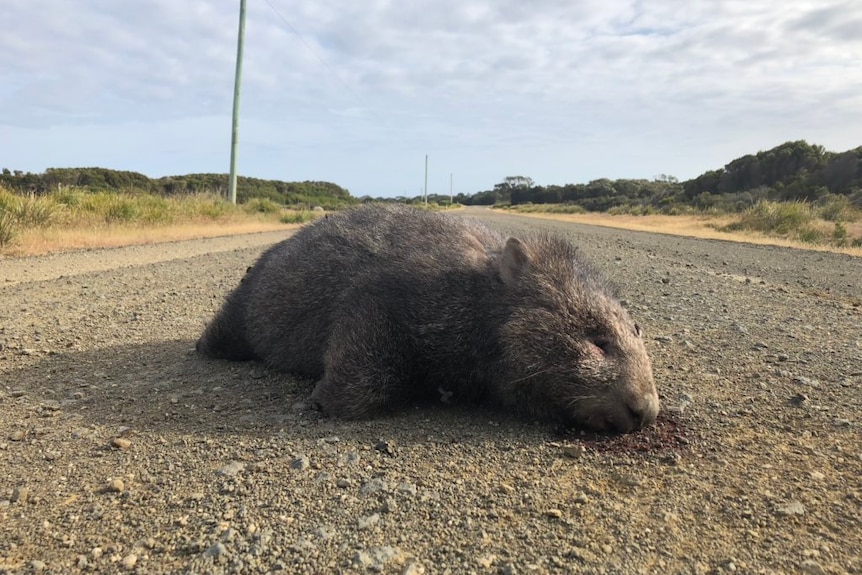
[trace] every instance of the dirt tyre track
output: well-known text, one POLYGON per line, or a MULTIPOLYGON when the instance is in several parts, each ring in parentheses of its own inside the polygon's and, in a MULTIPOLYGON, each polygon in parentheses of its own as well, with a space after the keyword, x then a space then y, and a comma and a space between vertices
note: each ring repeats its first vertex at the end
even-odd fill
POLYGON ((529 226, 569 233, 602 270, 618 282, 633 316, 644 327, 666 416, 650 433, 609 440, 457 406, 421 406, 368 422, 340 422, 323 417, 305 403, 313 383, 274 374, 258 364, 208 361, 191 351, 203 325, 262 249, 286 234, 259 235, 16 260, 0 260, 0 573, 365 573, 862 573, 862 260, 847 256, 620 231, 473 211, 475 215, 514 233, 529 226))

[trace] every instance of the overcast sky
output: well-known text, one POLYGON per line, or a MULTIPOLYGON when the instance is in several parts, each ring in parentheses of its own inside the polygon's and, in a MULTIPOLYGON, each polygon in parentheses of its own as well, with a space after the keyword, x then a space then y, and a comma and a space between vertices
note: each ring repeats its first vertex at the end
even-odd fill
MULTIPOLYGON (((417 0, 248 0, 241 106, 239 174, 261 178, 333 181, 359 196, 419 195, 423 185, 425 153, 430 157, 429 192, 448 193, 451 172, 456 193, 489 189, 508 175, 525 175, 544 185, 585 182, 597 178, 650 178, 663 172, 687 180, 742 155, 801 138, 838 152, 862 145, 862 3, 857 0, 715 0, 417 0)), ((239 0, 3 0, 0 40, 0 167, 41 173, 45 168, 94 166, 142 172, 150 177, 228 170, 239 0)))

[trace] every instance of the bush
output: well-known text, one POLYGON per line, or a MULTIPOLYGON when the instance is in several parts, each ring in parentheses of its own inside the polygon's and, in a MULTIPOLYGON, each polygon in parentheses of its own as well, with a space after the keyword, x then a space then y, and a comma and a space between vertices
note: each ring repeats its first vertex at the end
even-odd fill
POLYGON ((824 241, 825 235, 821 230, 807 226, 803 226, 798 232, 798 236, 799 240, 805 243, 821 243, 824 241))
POLYGON ((140 211, 135 203, 126 197, 118 196, 114 196, 105 202, 105 208, 103 212, 104 218, 107 223, 115 223, 130 222, 139 216, 140 211))
POLYGON ((12 242, 19 230, 27 228, 44 227, 50 225, 55 218, 57 207, 50 199, 33 195, 20 196, 12 193, 4 188, 0 187, 0 246, 7 245, 12 242))
POLYGON ((234 209, 234 205, 216 196, 193 196, 189 198, 198 198, 195 201, 196 207, 186 210, 193 214, 195 213, 209 219, 218 219, 226 215, 234 209))
POLYGON ((80 206, 84 194, 81 190, 67 187, 65 187, 57 191, 51 193, 48 197, 52 198, 57 204, 72 208, 80 206))
POLYGON ((17 233, 17 229, 16 222, 12 214, 0 205, 0 247, 8 245, 13 241, 17 233))
POLYGON ((299 211, 290 211, 281 216, 280 222, 284 224, 299 224, 311 221, 317 218, 317 216, 314 212, 307 210, 301 210, 299 211))
POLYGON ((811 222, 812 216, 811 210, 808 204, 804 202, 775 202, 762 200, 744 212, 740 220, 725 227, 728 231, 745 230, 750 230, 781 235, 786 235, 794 231, 798 232, 811 222))
POLYGON ((166 198, 149 194, 146 194, 135 197, 138 213, 138 217, 145 222, 149 224, 169 224, 175 221, 178 202, 170 202, 166 198))
POLYGON ((832 241, 837 245, 842 246, 846 244, 848 237, 848 231, 846 226, 841 222, 836 222, 832 234, 832 241))
POLYGON ((54 217, 56 212, 56 205, 44 198, 30 195, 19 199, 18 205, 12 211, 13 215, 22 227, 43 227, 48 225, 54 217))
POLYGON ((820 217, 825 220, 835 222, 842 222, 851 220, 852 207, 848 197, 834 194, 830 194, 819 199, 817 212, 820 217))
POLYGON ((251 198, 242 205, 247 213, 265 213, 267 214, 280 212, 283 206, 270 199, 264 198, 251 198))

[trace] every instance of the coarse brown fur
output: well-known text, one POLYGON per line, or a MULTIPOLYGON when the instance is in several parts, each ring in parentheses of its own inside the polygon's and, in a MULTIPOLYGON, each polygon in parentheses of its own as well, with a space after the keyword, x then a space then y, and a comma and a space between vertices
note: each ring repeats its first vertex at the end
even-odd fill
POLYGON ((558 237, 540 234, 508 239, 476 221, 399 206, 370 206, 355 208, 318 221, 265 252, 234 291, 198 341, 197 349, 208 356, 239 360, 260 359, 279 370, 318 379, 312 398, 335 417, 362 418, 405 401, 451 394, 453 399, 488 400, 531 416, 602 430, 632 431, 655 420, 659 407, 650 364, 639 330, 610 287, 570 243, 558 237))

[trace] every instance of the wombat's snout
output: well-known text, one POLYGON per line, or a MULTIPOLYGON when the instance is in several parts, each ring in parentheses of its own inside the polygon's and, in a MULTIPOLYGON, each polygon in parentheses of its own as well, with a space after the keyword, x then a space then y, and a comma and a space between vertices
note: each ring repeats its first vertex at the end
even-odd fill
MULTIPOLYGON (((628 408, 630 413, 632 424, 632 429, 640 429, 654 422, 659 412, 659 402, 657 394, 654 390, 652 393, 645 394, 637 401, 628 403, 628 408)), ((629 431, 630 429, 626 429, 625 431, 629 431)))
POLYGON ((654 391, 627 398, 621 398, 620 402, 610 410, 605 416, 604 428, 608 430, 623 433, 628 433, 646 427, 655 421, 659 411, 659 401, 656 392, 654 391))

